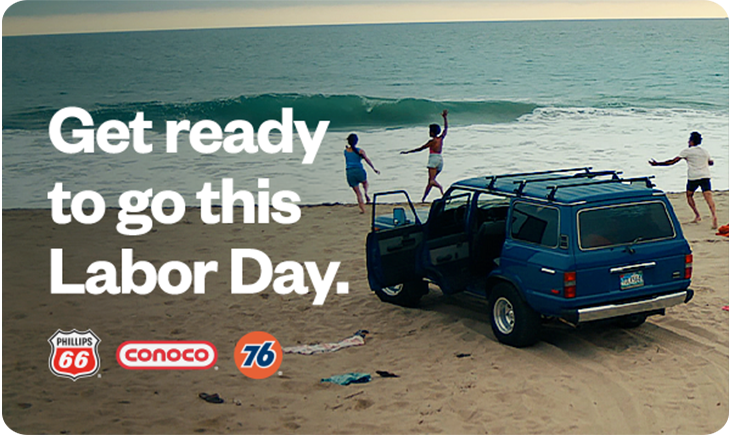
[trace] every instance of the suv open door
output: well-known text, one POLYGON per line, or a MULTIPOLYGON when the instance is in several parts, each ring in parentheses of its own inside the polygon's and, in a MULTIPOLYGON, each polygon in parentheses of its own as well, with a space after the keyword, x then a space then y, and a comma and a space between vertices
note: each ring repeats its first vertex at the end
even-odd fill
POLYGON ((427 293, 427 283, 422 280, 422 276, 418 272, 418 251, 423 241, 423 227, 415 209, 406 191, 392 191, 374 194, 372 212, 372 231, 367 235, 366 248, 367 271, 370 288, 384 301, 406 306, 412 306, 417 304, 422 296, 427 293), (391 222, 377 220, 376 211, 377 197, 390 195, 404 195, 412 215, 407 215, 407 209, 399 206, 395 207, 391 222))
POLYGON ((448 191, 443 197, 433 201, 426 224, 425 242, 422 267, 426 275, 447 294, 463 291, 472 280, 470 250, 470 233, 467 227, 471 195, 471 191, 456 190, 448 191))

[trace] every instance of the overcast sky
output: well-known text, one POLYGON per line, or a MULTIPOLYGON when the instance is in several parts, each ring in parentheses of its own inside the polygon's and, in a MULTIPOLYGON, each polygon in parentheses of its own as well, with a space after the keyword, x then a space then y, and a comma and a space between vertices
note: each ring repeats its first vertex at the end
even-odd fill
MULTIPOLYGON (((705 0, 495 0, 488 1, 414 0, 270 0, 188 0, 147 1, 129 0, 26 0, 19 2, 0 0, 5 10, 1 30, 4 36, 31 34, 77 33, 113 31, 301 25, 414 22, 567 19, 658 18, 725 18, 728 14, 719 4, 705 0)), ((727 6, 730 0, 717 0, 727 6)))

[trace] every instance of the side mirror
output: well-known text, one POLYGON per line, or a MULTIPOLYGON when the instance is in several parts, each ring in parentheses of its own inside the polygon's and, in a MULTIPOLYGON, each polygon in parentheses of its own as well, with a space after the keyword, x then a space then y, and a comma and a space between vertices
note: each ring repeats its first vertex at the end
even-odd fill
POLYGON ((402 226, 407 224, 408 222, 405 210, 400 207, 398 207, 393 209, 393 220, 394 226, 402 226))

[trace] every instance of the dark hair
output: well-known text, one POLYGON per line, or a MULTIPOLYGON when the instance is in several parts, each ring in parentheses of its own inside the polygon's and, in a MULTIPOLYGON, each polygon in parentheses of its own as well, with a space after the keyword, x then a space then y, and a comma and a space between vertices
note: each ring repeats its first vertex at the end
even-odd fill
POLYGON ((690 136, 690 141, 694 142, 694 144, 699 145, 701 144, 702 140, 700 133, 693 131, 690 136))
POLYGON ((441 131, 441 127, 437 124, 432 124, 429 126, 430 132, 430 134, 433 136, 437 136, 439 135, 441 131))
POLYGON ((352 151, 357 154, 360 158, 364 158, 360 155, 359 151, 356 146, 358 142, 358 137, 355 133, 351 133, 347 138, 348 143, 351 147, 352 151))

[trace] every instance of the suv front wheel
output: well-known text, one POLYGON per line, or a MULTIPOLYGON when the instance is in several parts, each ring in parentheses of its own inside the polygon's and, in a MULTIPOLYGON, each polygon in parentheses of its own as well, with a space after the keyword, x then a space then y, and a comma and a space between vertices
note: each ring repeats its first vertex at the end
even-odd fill
POLYGON ((528 347, 538 341, 541 324, 541 317, 521 297, 517 291, 511 284, 501 283, 494 286, 487 294, 490 310, 490 322, 495 336, 501 343, 517 347, 528 347))
POLYGON ((402 283, 393 286, 383 287, 375 292, 377 295, 383 302, 387 302, 406 307, 414 307, 418 306, 420 300, 424 295, 428 293, 428 286, 427 282, 421 280, 402 283))

